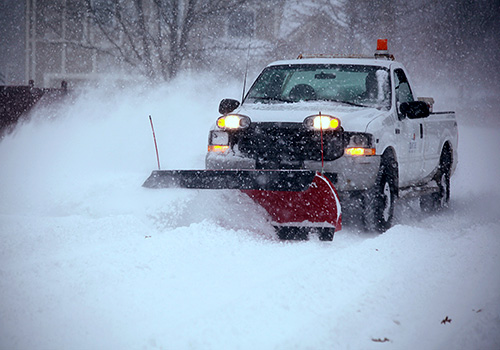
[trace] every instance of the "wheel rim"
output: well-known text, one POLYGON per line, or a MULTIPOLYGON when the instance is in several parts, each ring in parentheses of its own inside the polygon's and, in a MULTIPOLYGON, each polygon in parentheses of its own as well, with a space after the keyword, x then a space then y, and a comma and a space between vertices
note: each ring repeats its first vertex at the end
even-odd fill
POLYGON ((389 221, 391 213, 391 206, 392 200, 391 195, 392 197, 390 186, 388 182, 385 182, 383 190, 383 192, 384 208, 382 214, 383 214, 383 218, 385 222, 389 221))

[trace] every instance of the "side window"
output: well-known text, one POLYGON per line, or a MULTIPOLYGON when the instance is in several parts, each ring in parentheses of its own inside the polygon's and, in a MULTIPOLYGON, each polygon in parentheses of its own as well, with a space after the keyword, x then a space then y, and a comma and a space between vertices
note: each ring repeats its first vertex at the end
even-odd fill
POLYGON ((403 70, 401 69, 397 69, 394 71, 395 77, 395 84, 396 100, 398 107, 401 103, 414 101, 413 95, 411 90, 407 79, 403 70))

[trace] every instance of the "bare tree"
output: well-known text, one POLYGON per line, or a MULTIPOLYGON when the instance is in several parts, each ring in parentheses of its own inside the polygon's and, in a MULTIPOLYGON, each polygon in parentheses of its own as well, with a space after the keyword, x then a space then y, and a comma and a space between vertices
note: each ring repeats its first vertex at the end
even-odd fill
POLYGON ((350 30, 349 23, 349 18, 346 12, 346 0, 311 0, 307 1, 295 0, 288 0, 288 9, 286 14, 287 20, 285 24, 287 35, 285 39, 281 44, 281 50, 296 53, 294 54, 303 53, 348 53, 349 51, 343 43, 352 42, 351 38, 347 39, 350 30))
POLYGON ((195 59, 193 53, 202 50, 204 42, 203 36, 209 38, 212 34, 208 35, 207 30, 217 30, 217 24, 213 22, 223 19, 224 15, 250 1, 248 0, 116 0, 86 0, 88 14, 98 30, 98 36, 102 36, 104 45, 98 45, 95 41, 87 43, 96 49, 116 57, 131 66, 136 68, 145 76, 154 80, 168 80, 175 77, 187 61, 195 59))

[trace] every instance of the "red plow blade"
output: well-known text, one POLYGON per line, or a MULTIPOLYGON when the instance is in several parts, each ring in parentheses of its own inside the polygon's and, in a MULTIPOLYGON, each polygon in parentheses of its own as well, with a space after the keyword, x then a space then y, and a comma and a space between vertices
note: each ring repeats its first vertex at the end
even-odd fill
POLYGON ((303 191, 274 191, 252 190, 241 190, 267 210, 276 225, 297 226, 327 227, 334 228, 336 232, 341 229, 341 208, 337 193, 334 187, 326 176, 317 173, 309 187, 303 191))

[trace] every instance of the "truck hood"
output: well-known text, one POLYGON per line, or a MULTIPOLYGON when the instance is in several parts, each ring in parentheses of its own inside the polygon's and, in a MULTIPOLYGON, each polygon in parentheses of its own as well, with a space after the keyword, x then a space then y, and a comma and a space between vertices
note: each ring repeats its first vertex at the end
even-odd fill
POLYGON ((378 117, 387 115, 389 111, 382 111, 375 108, 339 105, 334 105, 330 102, 319 102, 315 103, 307 102, 300 102, 291 104, 287 103, 271 104, 256 103, 244 104, 233 112, 248 116, 254 122, 302 122, 306 117, 320 113, 330 115, 340 119, 343 130, 350 131, 365 132, 369 123, 378 117))

